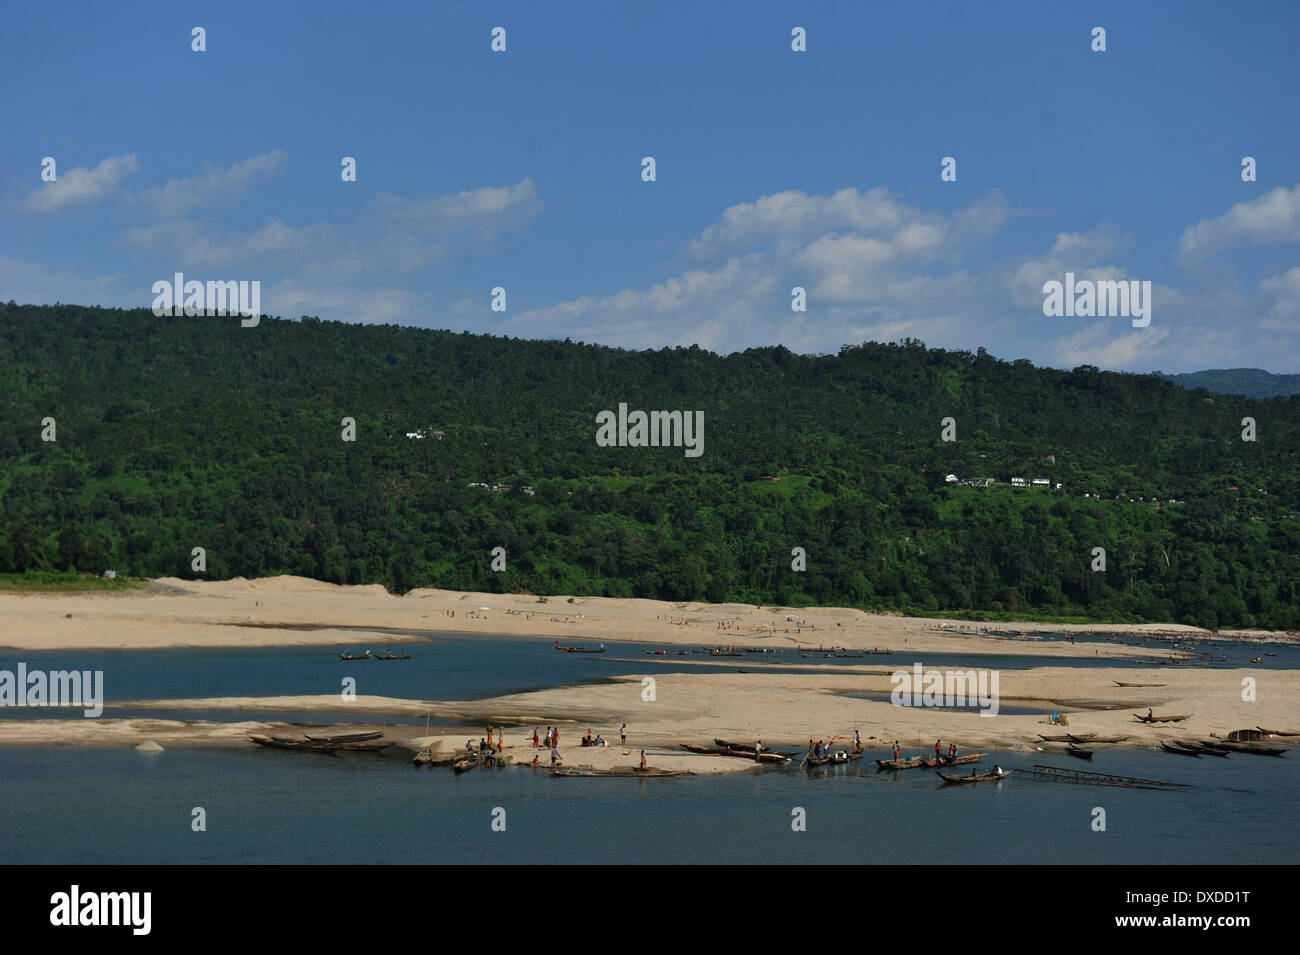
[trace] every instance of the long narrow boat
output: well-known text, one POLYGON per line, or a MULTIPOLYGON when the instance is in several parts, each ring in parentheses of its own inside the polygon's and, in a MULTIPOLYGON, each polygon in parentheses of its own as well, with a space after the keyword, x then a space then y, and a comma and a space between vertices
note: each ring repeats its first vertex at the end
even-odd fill
POLYGON ((352 743, 373 740, 377 739, 384 735, 383 731, 368 731, 355 733, 326 736, 313 736, 305 734, 307 739, 315 742, 330 743, 352 743))
POLYGON ((1290 730, 1268 729, 1257 726, 1256 728, 1261 732, 1269 735, 1289 737, 1294 736, 1300 736, 1300 730, 1290 730))
POLYGON ((286 737, 273 737, 260 734, 249 734, 250 740, 262 746, 308 752, 332 753, 338 750, 342 744, 321 742, 311 740, 286 737))
POLYGON ((1144 716, 1140 714, 1133 714, 1139 722, 1148 723, 1181 722, 1189 718, 1191 714, 1186 714, 1162 716, 1144 716))
POLYGON ((715 738, 714 742, 719 748, 746 751, 752 756, 756 746, 765 751, 767 747, 762 747, 760 743, 747 743, 733 742, 715 738))
POLYGON ((680 743, 681 747, 686 750, 693 753, 709 755, 722 755, 722 750, 717 747, 708 747, 695 744, 685 743, 680 743))
MULTIPOLYGON (((701 746, 696 744, 682 743, 681 747, 691 752, 707 755, 725 756, 774 763, 787 762, 791 757, 769 751, 765 749, 756 755, 753 747, 742 747, 738 744, 718 745, 714 747, 701 746)), ((714 741, 720 744, 722 741, 714 741)))
POLYGON ((843 750, 837 750, 818 756, 809 755, 805 757, 804 764, 805 768, 810 770, 828 765, 845 765, 851 761, 862 758, 861 752, 851 752, 843 750))
POLYGON ((418 766, 446 766, 451 765, 460 757, 456 754, 443 752, 435 753, 430 750, 425 750, 416 754, 413 758, 413 765, 418 766))
POLYGON ((876 760, 879 768, 883 770, 898 770, 916 768, 933 768, 939 766, 959 765, 977 762, 988 754, 982 753, 977 753, 960 756, 953 760, 945 758, 937 759, 930 757, 904 757, 897 760, 876 760))
POLYGON ((347 662, 354 661, 367 660, 372 658, 363 654, 361 655, 353 655, 345 653, 339 653, 339 660, 347 662))
POLYGON ((1280 757, 1288 751, 1286 747, 1270 747, 1247 743, 1235 743, 1222 746, 1230 752, 1243 753, 1255 755, 1280 757))
MULTIPOLYGON (((1038 734, 1042 740, 1052 742, 1069 742, 1083 737, 1077 736, 1070 734, 1052 735, 1038 734)), ((1085 734, 1090 738, 1092 734, 1085 734)))
POLYGON ((1161 683, 1140 683, 1113 681, 1118 687, 1133 688, 1145 688, 1149 687, 1154 688, 1167 686, 1167 684, 1161 683))
POLYGON ((1229 757, 1229 751, 1225 748, 1203 744, 1198 742, 1190 742, 1176 739, 1171 741, 1176 745, 1190 750, 1194 750, 1200 753, 1200 754, 1225 758, 1229 757))
POLYGON ((635 767, 624 767, 620 768, 603 770, 599 769, 563 768, 551 770, 550 775, 557 777, 621 778, 653 778, 685 776, 694 774, 684 770, 672 770, 649 768, 643 770, 635 767))
POLYGON ((952 773, 946 773, 942 771, 935 772, 946 784, 963 784, 1006 779, 1011 774, 996 768, 982 773, 973 773, 969 775, 952 773))
POLYGON ((1070 755, 1082 759, 1091 760, 1093 756, 1093 751, 1075 745, 1072 743, 1067 746, 1066 752, 1070 755))
POLYGON ((718 751, 718 755, 769 763, 781 763, 790 761, 790 757, 783 754, 764 751, 756 755, 752 749, 746 750, 723 748, 718 751))
POLYGON ((1186 756, 1199 757, 1203 753, 1198 749, 1190 749, 1179 745, 1175 745, 1161 741, 1161 747, 1167 752, 1186 756))
POLYGON ((380 661, 389 660, 407 660, 412 659, 410 655, 404 652, 400 655, 376 655, 372 658, 380 661))
POLYGON ((353 742, 346 742, 340 745, 341 751, 348 752, 379 752, 396 744, 391 741, 380 739, 376 740, 353 742))
POLYGON ((1070 742, 1091 744, 1100 743, 1117 743, 1126 741, 1131 738, 1128 736, 1095 736, 1090 734, 1086 736, 1069 736, 1070 742))

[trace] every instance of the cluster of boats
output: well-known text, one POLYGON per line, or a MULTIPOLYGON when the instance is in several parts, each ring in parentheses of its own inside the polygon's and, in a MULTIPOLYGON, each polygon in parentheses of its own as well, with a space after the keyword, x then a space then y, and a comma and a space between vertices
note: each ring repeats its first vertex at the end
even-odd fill
POLYGON ((1176 739, 1161 742, 1162 748, 1167 752, 1181 755, 1197 757, 1207 755, 1225 758, 1234 753, 1280 757, 1287 751, 1287 747, 1276 747, 1262 746, 1255 743, 1212 740, 1189 741, 1176 739))
POLYGON ((917 756, 902 757, 898 759, 876 759, 878 769, 895 771, 918 768, 934 768, 940 766, 948 766, 975 763, 988 754, 985 753, 976 753, 952 757, 940 755, 939 757, 917 756))
POLYGON ((1100 736, 1094 733, 1080 734, 1048 735, 1038 734, 1041 739, 1047 742, 1063 742, 1067 744, 1065 750, 1067 754, 1080 759, 1091 760, 1094 754, 1092 750, 1085 747, 1096 744, 1121 743, 1129 740, 1130 736, 1100 736))

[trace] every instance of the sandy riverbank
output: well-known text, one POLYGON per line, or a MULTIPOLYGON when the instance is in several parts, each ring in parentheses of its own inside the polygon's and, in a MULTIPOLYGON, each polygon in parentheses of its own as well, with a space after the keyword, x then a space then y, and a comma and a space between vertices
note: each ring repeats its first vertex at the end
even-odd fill
MULTIPOLYGON (((296 576, 207 582, 161 579, 148 589, 108 593, 0 593, 0 648, 52 649, 275 646, 325 644, 365 646, 398 640, 373 631, 388 630, 541 637, 576 644, 620 640, 655 646, 738 644, 775 647, 824 646, 928 652, 1003 653, 1066 657, 1076 652, 1068 644, 1027 643, 977 634, 982 625, 863 612, 844 608, 781 608, 734 604, 672 603, 634 599, 549 597, 544 604, 535 596, 416 590, 398 598, 377 585, 341 587, 296 576), (940 632, 937 627, 963 627, 964 632, 940 632)), ((1069 625, 1070 632, 1138 632, 1198 635, 1200 631, 1176 625, 1069 625)), ((990 629, 1061 631, 1061 624, 987 624, 990 629)), ((1097 648, 1103 655, 1145 655, 1152 651, 1110 644, 1097 648)), ((1274 633, 1254 632, 1237 636, 1256 641, 1296 638, 1274 633)))
MULTIPOLYGON (((1050 666, 999 673, 998 706, 1035 711, 981 716, 978 712, 894 705, 887 699, 861 699, 849 693, 888 693, 893 685, 888 675, 864 667, 855 672, 761 673, 675 672, 649 667, 644 675, 654 678, 652 701, 640 674, 599 684, 552 688, 473 701, 423 701, 363 696, 345 702, 336 695, 141 701, 124 704, 134 709, 368 713, 379 727, 385 716, 467 721, 508 727, 507 741, 523 743, 533 726, 558 725, 568 766, 602 765, 572 761, 569 755, 587 728, 616 741, 621 724, 629 724, 629 746, 661 748, 723 739, 797 747, 814 738, 845 742, 858 730, 869 746, 883 747, 897 738, 908 752, 931 749, 935 739, 956 742, 961 750, 1050 751, 1060 749, 1038 737, 1066 732, 1130 737, 1120 747, 1152 747, 1169 738, 1198 738, 1258 726, 1294 729, 1300 690, 1300 671, 1134 670, 1050 666), (1151 708, 1158 714, 1191 714, 1178 724, 1141 724, 1133 718, 1151 708), (1047 726, 1046 714, 1057 707, 1068 715, 1069 727, 1047 726), (1256 680, 1256 701, 1242 701, 1242 680, 1256 680), (1131 680, 1166 684, 1138 689, 1114 685, 1131 680)), ((134 744, 150 738, 166 745, 245 744, 250 731, 293 735, 303 731, 288 724, 68 719, 0 722, 0 742, 96 745, 134 744)), ((425 737, 421 727, 389 727, 389 737, 419 749, 436 738, 454 749, 487 732, 456 728, 425 737)))

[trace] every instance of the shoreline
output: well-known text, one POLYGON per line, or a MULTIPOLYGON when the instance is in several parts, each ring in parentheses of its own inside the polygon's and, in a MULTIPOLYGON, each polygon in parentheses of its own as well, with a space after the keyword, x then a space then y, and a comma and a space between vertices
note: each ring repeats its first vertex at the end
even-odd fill
MULTIPOLYGON (((591 644, 618 641, 654 646, 772 646, 785 648, 833 646, 856 650, 907 648, 914 652, 1017 653, 1016 647, 1033 646, 1039 656, 1069 656, 1073 649, 1068 643, 1029 643, 990 631, 1073 633, 1232 643, 1300 643, 1300 635, 1278 631, 1224 631, 1216 635, 1178 624, 1131 624, 965 623, 942 618, 909 617, 844 608, 757 607, 739 604, 674 603, 633 598, 558 597, 419 589, 397 598, 378 585, 338 586, 294 576, 200 582, 161 577, 149 589, 114 592, 0 592, 0 630, 6 650, 101 649, 155 649, 167 647, 242 647, 308 645, 363 646, 377 642, 378 631, 406 631, 382 635, 409 642, 436 639, 438 635, 525 637, 591 644)), ((1110 655, 1142 655, 1144 651, 1119 644, 1096 644, 1110 655)))
MULTIPOLYGON (((1256 671, 1259 703, 1240 700, 1242 670, 1192 670, 1161 674, 1167 685, 1147 690, 1114 686, 1111 677, 1127 671, 1077 667, 1042 667, 1002 672, 998 703, 1042 711, 986 716, 969 709, 895 705, 891 700, 848 695, 889 692, 889 674, 761 673, 662 673, 655 676, 654 700, 644 700, 642 675, 624 675, 599 683, 557 687, 473 700, 418 700, 370 696, 343 701, 336 695, 207 698, 133 701, 113 704, 124 709, 247 712, 250 719, 233 722, 97 718, 0 720, 0 745, 83 745, 140 743, 163 732, 172 746, 213 742, 248 744, 248 732, 303 732, 291 722, 259 722, 254 714, 267 711, 311 713, 317 721, 329 713, 366 714, 377 728, 385 717, 427 718, 471 724, 428 735, 461 743, 479 725, 505 726, 510 736, 531 734, 531 726, 565 726, 563 751, 588 728, 616 739, 618 726, 627 723, 638 746, 674 747, 684 743, 710 743, 715 738, 764 741, 765 745, 798 749, 810 738, 844 741, 858 729, 868 745, 900 739, 906 751, 928 751, 935 739, 957 742, 962 751, 1061 752, 1038 736, 1069 733, 1128 737, 1122 743, 1098 744, 1106 749, 1149 749, 1170 738, 1206 738, 1256 726, 1293 729, 1294 700, 1300 697, 1300 670, 1256 671), (1147 709, 1191 715, 1177 724, 1145 724, 1133 717, 1147 709), (1070 722, 1050 725, 1047 714, 1058 708, 1070 722)), ((393 728, 395 741, 423 739, 421 728, 407 723, 393 728)))

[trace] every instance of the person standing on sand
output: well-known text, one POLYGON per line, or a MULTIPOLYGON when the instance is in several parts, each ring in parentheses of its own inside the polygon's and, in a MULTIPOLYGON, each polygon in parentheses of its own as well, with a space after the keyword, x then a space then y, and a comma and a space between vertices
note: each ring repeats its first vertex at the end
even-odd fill
POLYGON ((640 750, 640 770, 644 771, 647 767, 645 750, 640 750))
POLYGON ((535 726, 534 731, 532 735, 532 740, 534 748, 539 748, 539 736, 538 727, 535 726))
POLYGON ((620 732, 621 745, 626 746, 627 724, 623 722, 620 732))

